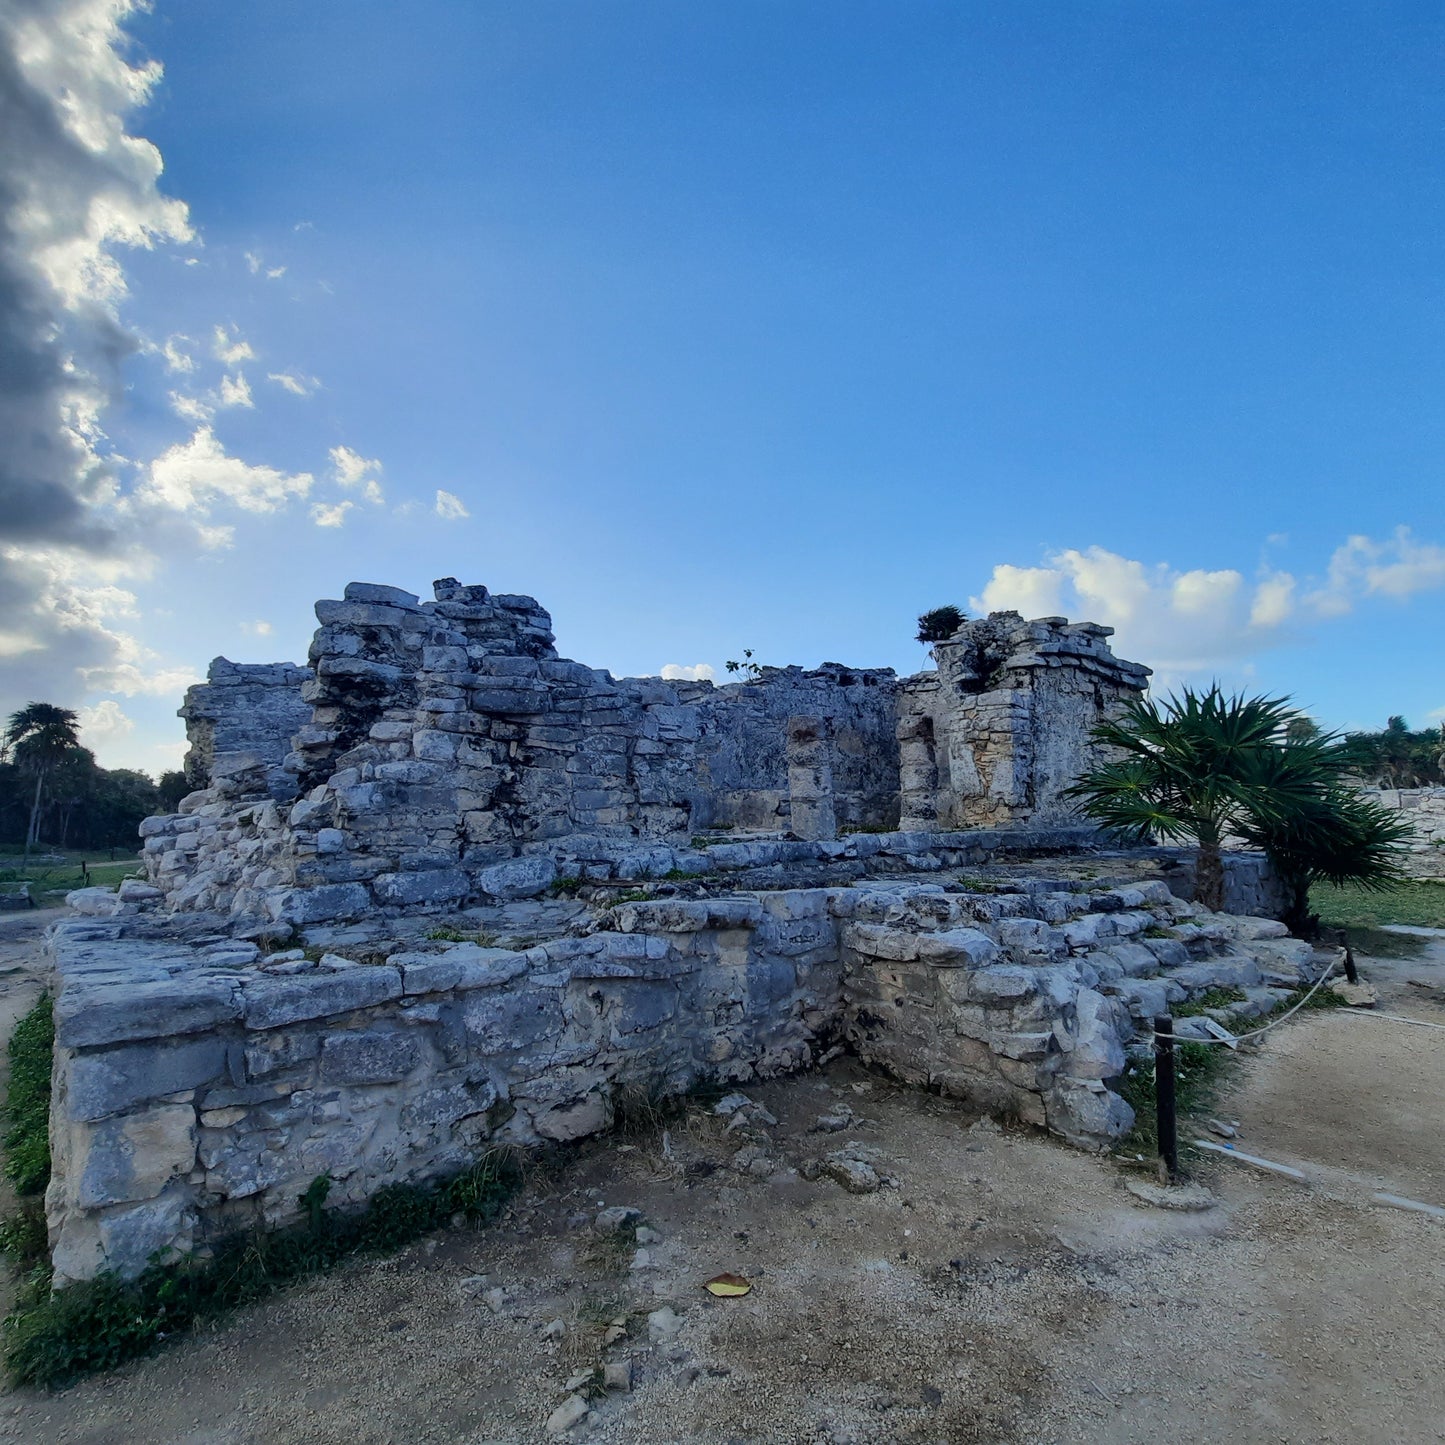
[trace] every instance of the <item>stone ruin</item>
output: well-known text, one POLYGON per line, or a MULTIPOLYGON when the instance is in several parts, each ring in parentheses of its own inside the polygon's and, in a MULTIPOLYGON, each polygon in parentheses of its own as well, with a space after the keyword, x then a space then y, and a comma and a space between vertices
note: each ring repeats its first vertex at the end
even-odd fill
POLYGON ((622 678, 556 656, 549 617, 535 601, 444 581, 430 603, 393 588, 352 583, 342 601, 321 602, 309 667, 216 665, 184 703, 196 792, 142 828, 149 881, 71 895, 79 916, 54 926, 48 943, 58 976, 49 1227, 57 1281, 139 1271, 151 1257, 203 1249, 229 1231, 293 1222, 308 1183, 329 1174, 334 1202, 359 1202, 386 1183, 446 1174, 491 1145, 566 1142, 607 1128, 621 1094, 747 1082, 805 1068, 840 1048, 905 1079, 1098 1149, 1129 1130, 1133 1113, 1113 1089, 1150 1018, 1174 1002, 1224 986, 1241 992, 1222 1018, 1264 1013, 1315 970, 1312 952, 1269 918, 1269 880, 1251 854, 1229 860, 1232 917, 1191 904, 1189 860, 1166 850, 1114 851, 1070 810, 1063 789, 1096 760, 1089 729, 1143 689, 1148 670, 1112 657, 1106 628, 1002 613, 968 623, 934 650, 938 669, 901 679, 888 669, 772 667, 737 685, 622 678))

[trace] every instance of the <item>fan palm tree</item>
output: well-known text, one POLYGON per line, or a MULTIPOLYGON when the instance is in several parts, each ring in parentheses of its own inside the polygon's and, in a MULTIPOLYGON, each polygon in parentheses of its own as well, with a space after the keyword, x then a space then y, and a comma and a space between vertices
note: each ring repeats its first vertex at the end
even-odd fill
POLYGON ((34 775, 35 785, 25 845, 26 858, 37 840, 44 787, 48 777, 70 757, 80 750, 77 712, 48 703, 32 702, 9 716, 3 737, 3 750, 23 772, 34 775))
POLYGON ((1066 790, 1091 819, 1134 841, 1192 840, 1198 847, 1196 896, 1208 908, 1219 909, 1223 902, 1222 843, 1231 833, 1266 850, 1292 892, 1294 925, 1307 926, 1309 884, 1320 878, 1386 887, 1399 877, 1394 860, 1408 828, 1385 810, 1358 797, 1347 785, 1348 764, 1336 735, 1289 726, 1299 716, 1283 698, 1227 696, 1216 685, 1201 693, 1185 688, 1176 699, 1131 701, 1118 718, 1094 729, 1093 740, 1117 756, 1066 790))

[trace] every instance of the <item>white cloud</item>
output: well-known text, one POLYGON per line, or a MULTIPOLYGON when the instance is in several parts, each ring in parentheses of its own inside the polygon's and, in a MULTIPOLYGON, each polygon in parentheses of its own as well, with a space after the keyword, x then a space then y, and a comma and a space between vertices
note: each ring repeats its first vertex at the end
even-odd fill
POLYGON ((184 349, 182 343, 189 344, 189 338, 181 335, 173 335, 167 339, 161 349, 167 371, 173 373, 192 373, 195 369, 196 363, 194 357, 184 349))
POLYGON ((1156 686, 1222 669, 1245 670, 1249 656, 1289 638, 1302 624, 1347 613, 1364 597, 1381 596, 1402 600, 1424 590, 1445 587, 1445 548, 1417 541, 1402 527, 1385 541, 1353 536, 1332 554, 1324 583, 1302 585, 1291 572, 1265 569, 1251 580, 1235 569, 1178 569, 1166 563, 1147 564, 1097 546, 1058 552, 1041 567, 996 566, 981 594, 969 603, 976 612, 1016 610, 1027 616, 1064 615, 1075 620, 1090 620, 1116 629, 1116 651, 1157 669, 1156 686))
POLYGON ((146 479, 136 495, 139 501, 183 512, 206 512, 216 502, 227 502, 253 514, 279 511, 293 498, 306 497, 315 480, 309 473, 288 474, 271 467, 252 465, 227 454, 209 426, 201 426, 188 441, 171 447, 150 465, 146 479))
POLYGON ((123 628, 140 616, 137 598, 122 582, 149 575, 154 559, 139 549, 104 558, 67 549, 0 546, 0 605, 5 624, 0 631, 0 655, 6 656, 6 690, 14 696, 42 698, 71 706, 89 692, 175 696, 198 677, 195 668, 167 662, 123 628))
POLYGON ((446 520, 458 520, 468 518, 470 513, 459 497, 448 491, 437 489, 434 507, 435 514, 446 520))
POLYGON ((1293 614, 1296 581, 1289 573, 1273 573, 1261 578, 1255 590, 1249 620, 1252 626, 1263 628, 1278 627, 1293 614))
POLYGON ((267 267, 262 256, 258 253, 248 251, 244 253, 245 259, 252 275, 263 274, 269 279, 278 279, 284 275, 287 269, 285 265, 271 267, 267 267))
POLYGON ((136 724, 113 699, 106 699, 92 706, 78 709, 78 719, 82 743, 94 751, 133 732, 136 724))
POLYGON ((359 488, 364 499, 373 504, 381 504, 384 500, 384 493, 380 481, 371 473, 378 473, 383 469, 379 460, 363 458, 358 452, 344 445, 339 445, 330 449, 333 481, 344 488, 359 488))
POLYGON ((229 327, 216 325, 213 334, 213 355, 225 365, 234 366, 243 361, 255 359, 256 353, 249 343, 239 335, 238 329, 234 325, 229 327))
POLYGON ((234 377, 229 375, 222 378, 219 391, 219 404, 222 408, 237 406, 245 408, 254 408, 254 402, 248 382, 244 374, 237 373, 234 377))
POLYGON ((1416 541, 1408 527, 1401 526, 1387 539, 1378 541, 1364 535, 1353 535, 1332 554, 1325 584, 1308 595, 1307 601, 1321 615, 1334 616, 1349 612, 1362 596, 1381 595, 1402 601, 1417 593, 1445 586, 1445 547, 1416 541))
POLYGON ((267 373, 267 379, 283 388, 292 394, 301 397, 309 396, 319 385, 318 379, 288 372, 279 373, 267 373))
POLYGON ((315 525, 324 528, 337 528, 342 526, 347 513, 353 509, 354 504, 347 500, 331 506, 318 503, 311 507, 310 514, 315 525))
POLYGON ((258 637, 271 636, 275 630, 269 621, 261 620, 240 623, 240 629, 246 634, 258 637))
POLYGON ((188 395, 173 391, 168 394, 172 409, 180 416, 187 420, 199 423, 209 422, 214 414, 214 406, 202 398, 188 395))
POLYGON ((715 672, 712 665, 704 663, 685 665, 670 663, 661 667, 660 676, 665 680, 710 681, 715 680, 715 672))

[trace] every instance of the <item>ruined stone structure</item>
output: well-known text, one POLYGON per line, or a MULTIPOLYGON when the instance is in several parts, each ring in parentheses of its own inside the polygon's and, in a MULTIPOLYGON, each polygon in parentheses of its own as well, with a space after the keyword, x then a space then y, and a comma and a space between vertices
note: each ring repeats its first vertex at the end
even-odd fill
POLYGON ((360 917, 374 909, 435 908, 539 893, 557 877, 653 876, 680 865, 675 852, 707 829, 757 829, 819 841, 849 829, 1020 828, 1077 823, 1060 794, 1093 760, 1089 729, 1144 686, 1148 670, 1113 658, 1103 628, 1005 613, 968 624, 936 649, 939 670, 899 682, 891 670, 767 668, 758 680, 733 686, 621 678, 557 657, 548 614, 533 600, 442 581, 430 603, 394 588, 351 583, 344 600, 320 602, 309 670, 244 668, 218 659, 209 684, 192 689, 185 706, 195 768, 208 765, 207 786, 185 800, 179 816, 146 823, 149 874, 173 905, 301 924, 360 917))
MULTIPOLYGON (((623 1090, 682 1090, 702 1080, 740 1083, 806 1067, 838 1047, 898 1076, 1099 1148, 1129 1129, 1131 1109, 1111 1087, 1156 1013, 1217 988, 1243 991, 1223 1019, 1265 1013, 1317 967, 1309 948, 1269 920, 1208 914, 1191 904, 1188 858, 1163 850, 1101 856, 1099 835, 1068 811, 1062 790, 1094 761, 1089 729, 1143 687, 1147 671, 1111 657, 1102 628, 995 613, 937 646, 938 671, 899 681, 890 670, 772 668, 738 686, 621 678, 557 657, 548 616, 535 601, 445 581, 429 603, 393 588, 352 583, 342 601, 321 602, 309 668, 215 666, 184 706, 200 790, 142 828, 149 879, 70 895, 79 916, 51 930, 57 985, 49 1230, 57 1281, 139 1271, 153 1255, 185 1254, 233 1230, 291 1222, 310 1181, 329 1174, 335 1203, 359 1202, 383 1185, 459 1169, 485 1145, 563 1142, 605 1129, 623 1090)), ((1245 908, 1261 908, 1269 881, 1255 859, 1239 856, 1226 871, 1245 908)))
POLYGON ((1423 881, 1445 881, 1445 787, 1424 787, 1411 789, 1364 789, 1367 798, 1400 812, 1412 826, 1412 835, 1400 860, 1403 870, 1412 878, 1423 881))
MULTIPOLYGON (((104 914, 57 924, 49 942, 59 978, 48 1220, 57 1281, 88 1277, 103 1267, 134 1275, 157 1251, 185 1253, 237 1228, 294 1222, 305 1187, 323 1172, 333 1178, 332 1202, 361 1201, 384 1184, 456 1170, 487 1144, 566 1141, 605 1129, 623 1089, 681 1090, 702 1079, 740 1083, 801 1069, 837 1042, 897 1076, 1098 1148, 1128 1130, 1133 1113, 1107 1085, 1123 1071, 1132 1034, 1175 1001, 1225 986, 1244 991, 1236 1017, 1269 1010, 1311 973, 1311 950, 1272 921, 1205 914, 1154 879, 1103 886, 1034 873, 983 885, 892 877, 842 887, 765 890, 627 901, 594 912, 581 903, 523 904, 528 925, 554 935, 525 949, 407 938, 340 941, 316 961, 296 949, 269 953, 218 932, 214 914, 156 915, 156 889, 73 894, 77 906, 104 914)), ((937 869, 938 853, 900 855, 937 869)), ((1186 1038, 1203 1020, 1183 1019, 1186 1038)))
POLYGON ((183 765, 187 779, 197 790, 209 786, 217 755, 252 754, 272 764, 271 782, 279 797, 294 791, 279 767, 285 752, 279 745, 311 721, 311 707, 300 691, 310 675, 307 670, 291 663, 237 664, 218 657, 211 665, 207 684, 192 685, 178 714, 186 721, 189 749, 183 765))
POLYGON ((965 624, 952 638, 933 647, 938 670, 902 682, 898 726, 902 830, 1040 825, 1069 821, 1074 815, 1062 791, 1087 770, 1092 753, 1088 732, 1145 688, 1150 670, 1114 657, 1105 640, 1113 630, 1090 623, 1070 625, 1062 617, 1026 621, 1015 613, 1000 613, 965 624))

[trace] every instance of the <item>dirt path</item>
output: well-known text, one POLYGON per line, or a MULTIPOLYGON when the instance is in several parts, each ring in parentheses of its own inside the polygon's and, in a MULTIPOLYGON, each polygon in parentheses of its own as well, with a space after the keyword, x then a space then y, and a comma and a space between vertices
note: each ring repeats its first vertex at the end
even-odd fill
POLYGON ((566 1398, 568 1377, 602 1360, 633 1361, 634 1390, 604 1399, 566 1439, 623 1445, 683 1442, 1099 1442, 1415 1442, 1445 1440, 1445 1385, 1438 1368, 1439 1321, 1445 1316, 1445 1222, 1373 1205, 1361 1179, 1445 1204, 1438 1172, 1445 1104, 1445 1056, 1432 1031, 1319 1015, 1287 1028, 1244 1070, 1228 1106, 1244 1125, 1243 1147, 1325 1168, 1308 1188, 1223 1162, 1204 1167, 1221 1203, 1200 1215, 1151 1210, 1126 1193, 1118 1167, 1027 1134, 997 1133, 950 1103, 897 1088, 841 1062, 826 1073, 749 1091, 779 1120, 725 1133, 725 1117, 700 1113, 658 1135, 589 1145, 533 1177, 505 1221, 488 1232, 450 1231, 391 1260, 358 1265, 238 1316, 147 1361, 52 1397, 26 1392, 0 1401, 0 1439, 76 1445, 507 1444, 550 1440, 542 1422, 566 1398), (860 1196, 795 1171, 803 1160, 842 1146, 898 1183, 860 1196), (599 1239, 590 1221, 606 1205, 635 1205, 658 1235, 644 1269, 599 1239), (699 1286, 719 1270, 739 1271, 755 1284, 746 1299, 713 1300, 699 1286), (681 1317, 675 1338, 652 1340, 647 1315, 666 1304, 681 1317), (751 1136, 759 1153, 758 1176, 736 1172, 732 1156, 751 1136), (812 1131, 821 1113, 854 1115, 839 1132, 812 1131), (625 1336, 603 1343, 612 1319, 625 1320, 625 1336))

